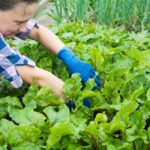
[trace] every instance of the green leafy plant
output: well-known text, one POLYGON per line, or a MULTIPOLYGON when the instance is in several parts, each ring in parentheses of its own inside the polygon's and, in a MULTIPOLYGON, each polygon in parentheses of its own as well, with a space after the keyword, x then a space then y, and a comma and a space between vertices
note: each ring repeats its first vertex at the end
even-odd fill
POLYGON ((100 150, 124 150, 122 149, 133 150, 139 149, 147 150, 150 146, 150 59, 150 34, 146 30, 138 33, 128 32, 123 28, 109 28, 93 24, 86 24, 70 23, 68 24, 62 24, 52 29, 74 52, 80 58, 95 67, 101 78, 102 82, 101 91, 91 91, 95 85, 94 79, 89 79, 84 88, 81 85, 81 80, 78 74, 74 74, 70 77, 68 72, 63 63, 37 43, 29 40, 24 45, 20 44, 16 46, 21 52, 31 58, 41 67, 53 73, 65 81, 63 91, 69 99, 75 101, 76 108, 70 111, 63 100, 54 95, 47 86, 39 89, 35 81, 31 86, 26 85, 25 91, 18 95, 14 91, 10 85, 1 79, 1 89, 6 88, 11 92, 6 94, 4 90, 0 90, 1 94, 0 103, 0 150, 15 149, 57 150, 59 149, 76 150, 100 150), (83 98, 90 97, 91 108, 86 108, 83 104, 83 98), (48 64, 44 62, 47 60, 48 64))
POLYGON ((149 29, 150 17, 150 1, 148 0, 81 0, 73 0, 75 1, 69 0, 54 0, 54 8, 47 14, 52 18, 58 23, 68 21, 66 22, 73 21, 78 21, 86 23, 94 22, 99 24, 104 25, 115 27, 123 25, 124 26, 130 31, 134 30, 135 31, 140 31, 145 29, 149 29))

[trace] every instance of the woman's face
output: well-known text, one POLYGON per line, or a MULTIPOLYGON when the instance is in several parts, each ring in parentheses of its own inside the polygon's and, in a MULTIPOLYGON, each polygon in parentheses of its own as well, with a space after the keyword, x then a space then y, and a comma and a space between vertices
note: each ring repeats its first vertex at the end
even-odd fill
POLYGON ((7 37, 12 36, 19 32, 24 32, 26 31, 26 27, 27 21, 35 15, 38 5, 38 4, 35 3, 31 4, 21 3, 17 5, 16 6, 14 9, 6 11, 0 11, 0 33, 7 37))

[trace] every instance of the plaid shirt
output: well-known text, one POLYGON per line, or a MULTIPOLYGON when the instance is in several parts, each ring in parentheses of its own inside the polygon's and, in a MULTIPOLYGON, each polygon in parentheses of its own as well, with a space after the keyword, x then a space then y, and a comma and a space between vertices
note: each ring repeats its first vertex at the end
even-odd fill
MULTIPOLYGON (((22 78, 21 77, 18 73, 16 67, 17 66, 24 65, 35 66, 35 63, 30 59, 25 56, 21 55, 19 52, 14 49, 13 49, 4 41, 3 36, 0 32, 0 76, 2 76, 11 83, 13 87, 18 88, 22 86, 23 82, 22 78)), ((27 24, 27 31, 24 33, 20 33, 15 36, 17 36, 22 39, 25 40, 27 37, 28 39, 29 34, 34 26, 35 26, 36 22, 33 20, 29 20, 27 24)))

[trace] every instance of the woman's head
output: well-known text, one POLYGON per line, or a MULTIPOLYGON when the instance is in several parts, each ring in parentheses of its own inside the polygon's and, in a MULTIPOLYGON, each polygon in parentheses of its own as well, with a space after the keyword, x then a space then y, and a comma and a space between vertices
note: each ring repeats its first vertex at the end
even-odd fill
POLYGON ((1 33, 5 36, 11 36, 17 33, 18 32, 24 32, 26 29, 26 24, 29 19, 34 15, 35 15, 38 5, 38 1, 40 0, 0 0, 0 33, 1 33))

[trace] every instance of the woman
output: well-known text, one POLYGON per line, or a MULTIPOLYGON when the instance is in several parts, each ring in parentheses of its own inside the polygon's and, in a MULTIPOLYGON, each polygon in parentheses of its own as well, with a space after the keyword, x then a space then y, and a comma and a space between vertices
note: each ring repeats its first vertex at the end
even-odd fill
MULTIPOLYGON (((38 0, 0 0, 0 75, 9 81, 13 86, 13 87, 17 88, 21 87, 24 81, 31 84, 34 78, 36 78, 37 82, 40 87, 45 86, 49 86, 53 92, 57 95, 61 97, 67 102, 66 96, 62 93, 62 89, 64 85, 64 82, 51 73, 37 67, 35 63, 27 57, 23 56, 13 49, 4 41, 3 37, 17 36, 24 40, 28 38, 35 40, 41 44, 52 52, 65 63, 68 69, 71 74, 76 73, 80 73, 83 85, 89 78, 93 78, 95 75, 95 71, 93 67, 86 63, 78 59, 75 55, 70 49, 65 46, 63 42, 59 40, 57 36, 53 34, 50 30, 43 26, 38 24, 38 23, 30 18, 35 15, 38 5, 38 0)), ((96 77, 97 88, 100 84, 100 81, 98 77, 96 77)))

